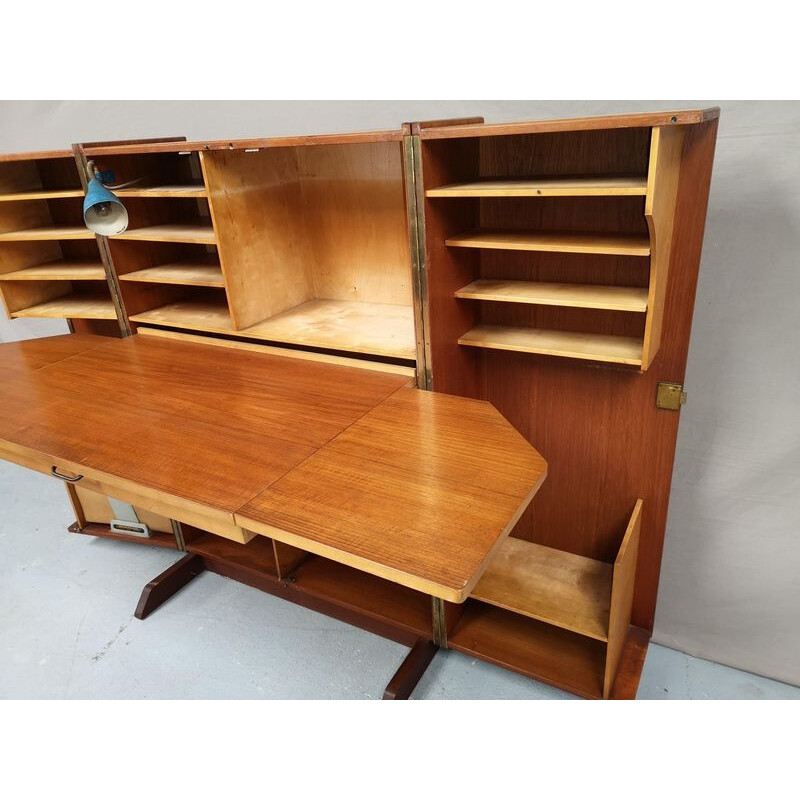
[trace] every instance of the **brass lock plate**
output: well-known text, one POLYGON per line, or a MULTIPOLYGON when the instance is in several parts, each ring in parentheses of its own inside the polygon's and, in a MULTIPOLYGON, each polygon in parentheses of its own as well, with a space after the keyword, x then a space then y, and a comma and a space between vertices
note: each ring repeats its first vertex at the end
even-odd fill
POLYGON ((677 383, 663 382, 659 382, 657 386, 657 395, 656 402, 657 408, 679 411, 681 405, 686 403, 687 396, 683 389, 683 385, 677 383))

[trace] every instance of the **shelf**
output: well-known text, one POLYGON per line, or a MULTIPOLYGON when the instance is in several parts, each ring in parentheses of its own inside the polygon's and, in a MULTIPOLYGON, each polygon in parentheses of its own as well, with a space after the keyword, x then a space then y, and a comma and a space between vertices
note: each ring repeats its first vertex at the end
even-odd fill
POLYGON ((176 224, 172 225, 160 225, 128 230, 111 238, 119 240, 190 243, 212 245, 216 243, 214 231, 210 224, 176 224))
POLYGON ((602 698, 606 646, 596 640, 473 600, 468 600, 461 618, 454 631, 448 638, 448 647, 588 698, 602 698))
POLYGON ((183 285, 224 288, 223 274, 219 265, 201 262, 186 261, 169 264, 160 265, 143 269, 119 276, 120 280, 138 282, 183 285))
POLYGON ((83 197, 84 193, 81 188, 61 190, 49 190, 43 188, 19 192, 0 194, 0 202, 11 202, 68 198, 83 197))
POLYGON ((67 261, 59 260, 40 265, 28 267, 11 272, 0 274, 0 280, 9 281, 50 280, 73 281, 78 280, 106 280, 105 268, 102 263, 90 261, 67 261))
POLYGON ((488 179, 448 185, 428 190, 425 196, 432 197, 552 197, 575 196, 646 196, 647 176, 598 176, 578 178, 506 179, 488 179))
POLYGON ((170 327, 185 328, 274 342, 296 344, 327 349, 413 360, 416 355, 413 309, 408 306, 315 299, 247 328, 237 330, 233 328, 225 302, 197 301, 190 300, 174 303, 157 309, 132 316, 131 321, 170 327))
POLYGON ((612 565, 566 552, 514 538, 507 538, 474 589, 471 596, 488 604, 524 615, 603 642, 607 641, 612 580, 612 565))
POLYGON ((0 241, 29 241, 58 240, 72 240, 76 239, 95 240, 95 234, 83 226, 48 226, 24 230, 0 233, 0 241))
POLYGON ((480 325, 463 335, 458 344, 477 347, 616 363, 640 366, 642 354, 642 340, 619 336, 545 330, 530 328, 480 325))
POLYGON ((614 235, 594 233, 560 233, 505 230, 472 231, 446 239, 447 246, 489 249, 579 253, 637 256, 648 256, 650 252, 649 237, 637 235, 614 235))
POLYGON ((477 280, 455 292, 456 298, 540 305, 563 306, 638 312, 645 312, 647 308, 648 289, 644 288, 518 281, 500 280, 477 280))
POLYGON ((53 300, 11 313, 14 318, 40 317, 45 318, 105 319, 117 320, 115 309, 111 300, 97 297, 82 297, 78 295, 66 295, 53 300))
POLYGON ((201 185, 166 185, 150 187, 132 187, 125 189, 113 190, 117 197, 123 198, 127 197, 132 198, 205 198, 207 194, 205 186, 201 185))

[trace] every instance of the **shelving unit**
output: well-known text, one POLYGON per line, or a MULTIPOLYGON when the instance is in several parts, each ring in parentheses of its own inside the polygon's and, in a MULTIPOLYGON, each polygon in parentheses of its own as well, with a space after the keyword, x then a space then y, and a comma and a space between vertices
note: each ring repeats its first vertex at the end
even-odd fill
POLYGON ((637 678, 642 666, 627 659, 636 647, 641 654, 652 629, 679 414, 656 405, 658 382, 683 380, 717 125, 717 110, 489 125, 417 126, 415 147, 421 239, 427 275, 425 320, 434 390, 489 402, 549 460, 548 482, 484 571, 463 608, 449 608, 447 646, 589 698, 612 697, 632 674, 637 678))
POLYGON ((43 153, 24 153, 0 157, 0 293, 7 315, 11 318, 43 317, 67 319, 75 330, 119 336, 120 329, 108 281, 108 275, 95 235, 84 226, 82 215, 83 187, 73 152, 66 150, 43 153))
POLYGON ((135 186, 118 192, 132 217, 127 231, 108 240, 128 318, 133 326, 146 325, 285 344, 299 347, 414 362, 419 355, 408 225, 402 134, 398 132, 322 141, 317 137, 295 139, 290 147, 281 140, 250 141, 220 149, 178 142, 145 153, 145 147, 85 148, 85 157, 96 160, 98 168, 114 170, 116 181, 133 180, 145 175, 154 188, 135 186), (190 213, 187 196, 197 205, 190 213))

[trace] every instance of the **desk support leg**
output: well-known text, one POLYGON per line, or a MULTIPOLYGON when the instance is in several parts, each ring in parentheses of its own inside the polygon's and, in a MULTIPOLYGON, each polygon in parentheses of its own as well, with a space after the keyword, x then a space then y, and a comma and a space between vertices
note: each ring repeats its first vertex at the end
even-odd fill
POLYGON ((404 700, 408 699, 435 655, 439 647, 431 641, 424 639, 419 639, 414 645, 387 686, 383 696, 383 700, 404 700))
POLYGON ((177 562, 147 584, 142 591, 135 613, 135 617, 143 620, 198 575, 204 571, 205 565, 202 556, 195 554, 187 554, 177 562))

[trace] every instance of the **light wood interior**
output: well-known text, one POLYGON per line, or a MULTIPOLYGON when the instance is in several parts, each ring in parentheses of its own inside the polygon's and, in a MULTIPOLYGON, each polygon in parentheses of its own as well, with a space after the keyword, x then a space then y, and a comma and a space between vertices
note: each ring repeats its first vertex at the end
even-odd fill
POLYGON ((10 314, 13 318, 32 317, 57 318, 95 319, 116 319, 116 311, 110 298, 83 296, 79 294, 66 294, 57 298, 14 311, 10 314))
POLYGON ((416 354, 412 282, 405 207, 405 189, 401 143, 377 141, 342 144, 263 148, 253 152, 236 148, 199 153, 199 160, 207 190, 210 236, 185 236, 173 226, 157 224, 132 225, 126 233, 112 239, 115 265, 119 262, 125 304, 130 321, 330 350, 414 361, 416 354), (131 247, 134 241, 217 243, 219 271, 197 270, 165 261, 165 253, 150 255, 119 249, 122 243, 131 247), (176 286, 225 287, 225 293, 213 296, 176 290, 176 286), (147 291, 146 284, 173 284, 174 293, 147 291))
POLYGON ((614 255, 646 256, 650 254, 650 242, 646 237, 573 233, 557 233, 507 230, 493 230, 491 231, 477 231, 448 238, 446 244, 452 247, 471 247, 483 249, 490 249, 599 254, 614 255))

